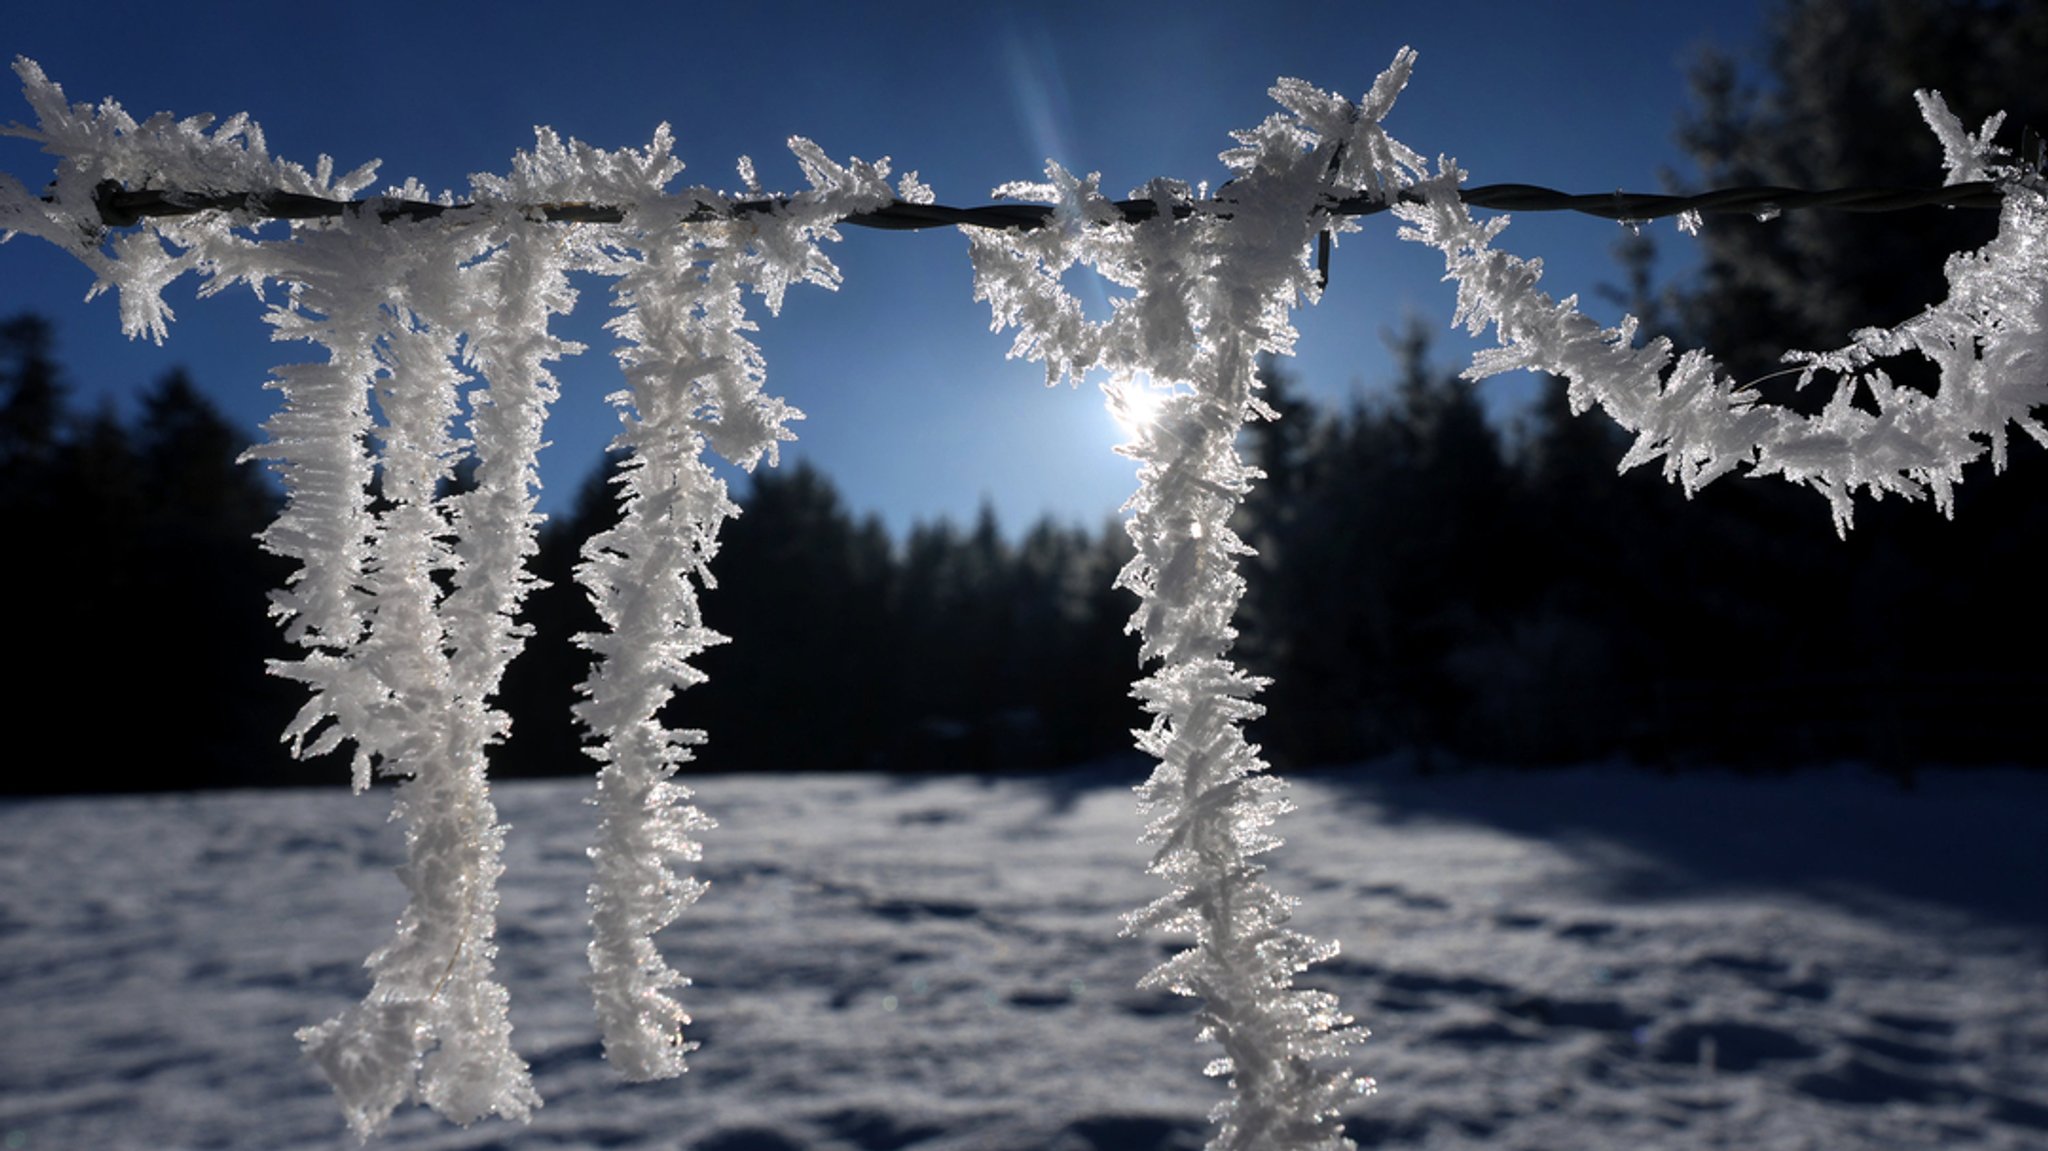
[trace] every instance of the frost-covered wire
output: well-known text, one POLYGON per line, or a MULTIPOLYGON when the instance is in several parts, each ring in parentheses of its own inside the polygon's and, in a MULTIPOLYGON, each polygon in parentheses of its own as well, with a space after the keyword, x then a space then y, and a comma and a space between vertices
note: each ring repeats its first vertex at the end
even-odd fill
POLYGON ((1560 301, 1537 289, 1541 265, 1491 248, 1508 218, 1477 222, 1456 192, 1464 173, 1448 159, 1420 189, 1421 203, 1401 203, 1393 209, 1406 223, 1401 236, 1439 248, 1459 292, 1456 319, 1475 335, 1492 327, 1499 347, 1478 352, 1467 376, 1475 379, 1522 368, 1562 376, 1575 414, 1597 405, 1637 439, 1622 462, 1623 469, 1662 458, 1665 475, 1691 492, 1732 471, 1776 476, 1815 488, 1828 499, 1838 533, 1852 527, 1855 493, 1928 497, 1947 515, 1965 464, 1989 453, 1995 469, 2004 469, 2008 423, 2046 444, 2048 430, 2032 413, 2048 396, 2048 183, 1989 142, 2003 117, 1994 115, 1976 135, 1966 132, 1937 93, 1918 94, 1924 117, 1942 142, 1951 185, 1963 187, 1993 179, 2003 191, 1999 233, 1986 247, 1948 260, 1949 297, 1896 327, 1860 329, 1847 346, 1830 352, 1786 352, 1803 388, 1826 375, 1834 381, 1833 397, 1816 416, 1771 404, 1721 370, 1711 354, 1693 349, 1673 358, 1672 342, 1662 337, 1638 347, 1633 316, 1604 329, 1578 311, 1576 296, 1560 301), (1894 384, 1880 363, 1910 351, 1938 367, 1941 381, 1934 395, 1894 384))
POLYGON ((1242 580, 1229 518, 1257 476, 1234 448, 1246 420, 1274 416, 1258 397, 1257 357, 1292 350, 1291 308, 1319 297, 1328 239, 1391 207, 1411 238, 1439 247, 1459 288, 1458 323, 1499 336, 1472 374, 1527 367, 1565 375, 1574 411, 1598 404, 1638 438, 1623 466, 1658 458, 1688 492, 1730 471, 1779 474, 1822 490, 1846 532, 1857 491, 1932 497, 1946 512, 1963 464, 1987 452, 2002 467, 2009 423, 2048 443, 2035 411, 2048 394, 2048 182, 1989 143, 1998 119, 1969 134, 1934 94, 1921 97, 1950 174, 1942 193, 1733 189, 1693 197, 1573 196, 1511 184, 1469 189, 1448 159, 1434 173, 1381 126, 1415 59, 1405 49, 1358 104, 1285 79, 1272 92, 1283 108, 1222 157, 1235 176, 1212 196, 1163 179, 1120 201, 1060 167, 998 193, 1041 202, 948 209, 911 174, 891 191, 885 163, 838 165, 805 141, 791 141, 811 188, 791 196, 764 194, 743 162, 744 194, 669 188, 680 169, 665 125, 647 148, 606 151, 543 131, 506 176, 476 176, 465 202, 407 183, 361 199, 375 172, 275 160, 247 117, 133 120, 115 104, 71 105, 33 62, 16 61, 38 126, 8 128, 59 158, 43 195, 0 173, 0 232, 35 234, 74 255, 118 298, 124 332, 162 340, 173 317, 161 292, 187 273, 210 295, 236 284, 284 289, 265 317, 279 340, 308 343, 322 358, 275 370, 282 406, 251 453, 280 475, 286 501, 263 546, 300 564, 272 607, 301 656, 273 667, 311 692, 286 734, 301 755, 351 746, 358 790, 379 773, 398 778, 408 902, 393 939, 369 958, 374 987, 362 1004, 300 1034, 358 1132, 374 1132, 409 1097, 463 1122, 493 1114, 522 1119, 538 1104, 492 969, 502 836, 484 777, 488 747, 509 734, 493 695, 523 640, 542 420, 558 389, 547 365, 580 349, 547 331, 575 302, 568 271, 614 276, 627 389, 619 393, 622 520, 586 545, 578 574, 608 630, 583 639, 598 657, 578 708, 600 770, 590 961, 607 1058, 631 1079, 684 1070, 680 983, 652 939, 704 886, 672 866, 697 858, 696 832, 711 823, 672 776, 704 733, 663 727, 661 706, 700 676, 688 660, 715 641, 696 603, 733 503, 709 456, 750 468, 775 456, 798 412, 766 393, 745 296, 775 311, 791 283, 838 284, 820 246, 840 225, 968 227, 978 296, 1052 380, 1106 372, 1110 405, 1130 418, 1141 487, 1126 507, 1137 556, 1118 578, 1141 598, 1131 623, 1150 671, 1134 689, 1154 719, 1138 740, 1160 763, 1140 792, 1165 896, 1127 918, 1127 931, 1166 928, 1193 941, 1146 980, 1201 999, 1201 1035, 1224 1049, 1208 1070, 1231 1078, 1213 1147, 1343 1148, 1339 1109, 1371 1085, 1344 1064, 1363 1034, 1325 993, 1293 987, 1293 977, 1336 950, 1285 927, 1294 905, 1259 879, 1286 792, 1242 734, 1262 684, 1228 659, 1242 580), (1825 206, 1878 210, 1906 201, 2002 205, 1998 238, 1949 262, 1950 298, 1900 326, 1856 332, 1841 350, 1788 354, 1805 383, 1831 376, 1835 399, 1813 418, 1774 408, 1718 373, 1711 357, 1600 326, 1538 290, 1537 265, 1491 248, 1507 221, 1474 222, 1471 207, 1568 208, 1619 218, 1825 206), (1059 278, 1081 265, 1132 291, 1093 320, 1059 278), (1894 386, 1879 364, 1910 350, 1941 368, 1935 395, 1894 386), (474 489, 450 494, 458 467, 471 464, 474 489))
MULTIPOLYGON (((2004 196, 2004 184, 1994 180, 1973 180, 1932 188, 1873 186, 1809 189, 1772 185, 1747 185, 1686 194, 1628 192, 1574 193, 1522 182, 1460 187, 1458 197, 1470 207, 1512 211, 1570 211, 1622 222, 1693 215, 1772 215, 1787 211, 1822 209, 1863 213, 1890 212, 1923 207, 1998 208, 2004 196)), ((157 188, 129 189, 111 181, 101 185, 95 194, 102 222, 110 228, 131 227, 145 220, 224 210, 276 219, 372 218, 387 222, 480 215, 482 206, 390 197, 343 200, 282 191, 204 193, 157 188)), ((1044 227, 1054 220, 1053 204, 999 203, 964 207, 898 200, 844 217, 842 224, 879 230, 906 231, 959 226, 1001 229, 1044 227)), ((627 213, 617 205, 561 201, 531 201, 514 207, 524 217, 558 223, 620 223, 627 213)), ((1371 215, 1388 210, 1394 202, 1420 202, 1418 191, 1402 190, 1392 200, 1381 194, 1333 194, 1326 209, 1333 216, 1371 215)), ((769 214, 784 206, 779 200, 740 198, 722 204, 700 203, 690 211, 694 219, 769 214)), ((1164 210, 1183 217, 1196 210, 1194 203, 1162 207, 1150 199, 1132 198, 1107 202, 1127 223, 1141 222, 1164 210)))
MULTIPOLYGON (((702 887, 670 866, 698 853, 691 834, 710 823, 669 777, 702 733, 664 730, 657 713, 674 689, 697 678, 686 659, 717 637, 703 628, 691 581, 707 584, 718 524, 736 511, 705 452, 749 468, 774 455, 797 411, 765 394, 742 291, 756 292, 774 311, 790 283, 838 284, 837 271, 818 249, 841 217, 902 197, 928 198, 912 177, 891 193, 884 163, 837 165, 806 141, 791 144, 812 186, 761 213, 693 215, 710 190, 668 191, 680 167, 665 126, 648 148, 607 152, 541 131, 507 176, 475 176, 467 215, 418 214, 398 228, 349 212, 279 231, 250 210, 159 216, 118 237, 103 232, 106 187, 263 187, 270 198, 325 203, 356 195, 375 175, 368 167, 337 179, 325 160, 312 171, 267 157, 260 129, 244 117, 134 120, 113 103, 71 106, 33 63, 16 64, 40 123, 26 134, 61 159, 47 197, 0 177, 0 227, 50 239, 95 270, 97 291, 118 291, 125 331, 162 340, 172 317, 160 293, 180 275, 198 273, 206 295, 236 283, 285 286, 266 316, 277 338, 320 348, 322 361, 276 369, 282 405, 249 457, 269 463, 285 486, 285 506, 262 542, 301 565, 272 607, 304 654, 272 668, 311 689, 286 736, 304 756, 352 746, 358 791, 377 773, 401 779, 394 810, 406 825, 408 904, 393 939, 369 958, 374 987, 362 1004, 300 1035, 358 1133, 372 1134, 410 1097, 465 1123, 489 1114, 522 1119, 540 1102, 511 1044, 505 992, 492 974, 501 834, 485 780, 487 749, 510 731, 492 696, 529 629, 515 618, 533 578, 541 423, 558 390, 547 363, 582 349, 549 334, 550 320, 575 306, 565 273, 577 269, 619 277, 626 375, 619 446, 631 452, 621 526, 589 543, 580 575, 611 632, 583 639, 600 654, 579 713, 593 734, 602 820, 594 855, 592 981, 608 1057, 627 1078, 657 1078, 683 1070, 682 1011, 667 992, 685 979, 669 969, 651 939, 702 887), (567 231, 537 226, 517 204, 568 199, 630 206, 631 220, 567 231), (450 482, 465 461, 474 485, 458 492, 450 482)), ((411 181, 386 193, 392 203, 426 202, 411 181)))

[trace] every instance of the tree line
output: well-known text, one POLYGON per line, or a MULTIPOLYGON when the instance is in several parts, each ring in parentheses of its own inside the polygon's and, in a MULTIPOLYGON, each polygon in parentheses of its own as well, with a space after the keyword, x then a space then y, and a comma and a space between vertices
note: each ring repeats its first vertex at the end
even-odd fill
MULTIPOLYGON (((711 770, 1043 770, 1129 750, 1131 713, 1123 699, 1136 664, 1136 645, 1122 630, 1126 596, 1110 585, 1130 553, 1119 528, 1090 531, 1044 519, 1011 543, 988 505, 966 529, 945 520, 915 526, 899 544, 873 515, 856 518, 826 475, 801 462, 754 473, 739 516, 723 526, 713 568, 718 585, 701 593, 706 623, 733 641, 710 648, 693 661, 709 678, 679 695, 664 718, 673 725, 711 730, 699 763, 711 770)), ((581 733, 569 714, 590 659, 572 640, 600 624, 573 575, 582 541, 613 523, 615 457, 587 481, 570 515, 544 528, 535 570, 549 584, 528 600, 535 636, 507 674, 502 695, 518 734, 496 765, 514 776, 579 770, 581 733)))
MULTIPOLYGON (((1779 483, 1721 482, 1689 501, 1653 473, 1613 474, 1624 445, 1609 424, 1568 414, 1556 390, 1508 431, 1489 423, 1472 386, 1431 364, 1424 334, 1401 336, 1401 375, 1381 399, 1319 411, 1283 373, 1267 377, 1281 420, 1256 426, 1243 447, 1266 473, 1238 526, 1252 547, 1239 645, 1250 670, 1273 678, 1254 736, 1283 765, 1342 763, 1405 750, 1424 758, 1536 765, 1615 756, 1656 765, 1790 766, 1848 758, 1904 769, 1954 762, 2038 762, 2031 704, 2048 690, 2048 622, 2030 608, 2029 542, 2048 530, 2048 461, 2021 447, 2008 475, 1965 483, 1956 522, 1896 501, 1865 508, 1849 541, 1834 538, 1821 499, 1779 483)), ((677 697, 669 722, 710 729, 702 770, 1035 771, 1130 753, 1136 647, 1122 627, 1135 599, 1111 585, 1130 553, 1120 526, 1039 523, 1012 541, 988 509, 966 528, 941 520, 894 541, 876 517, 856 517, 824 474, 802 463, 758 474, 723 534, 705 619, 734 640, 699 657, 708 680, 677 697)), ((345 763, 289 761, 276 737, 300 701, 295 686, 261 674, 264 659, 289 656, 264 609, 286 572, 253 543, 277 497, 236 455, 242 439, 180 374, 149 390, 133 421, 66 411, 40 320, 0 325, 0 514, 14 543, 5 572, 15 793, 339 781, 345 763)), ((592 771, 569 713, 589 658, 572 638, 598 624, 572 574, 581 542, 613 516, 608 467, 591 476, 570 513, 545 527, 525 617, 535 631, 500 692, 515 738, 493 751, 495 773, 528 777, 592 771)))
MULTIPOLYGON (((278 508, 277 492, 237 456, 247 441, 180 372, 148 389, 134 417, 71 411, 47 322, 25 315, 0 324, 0 527, 11 540, 0 586, 9 632, 4 661, 15 752, 0 791, 30 793, 330 782, 346 776, 342 756, 301 764, 286 757, 278 736, 303 700, 296 685, 264 675, 265 661, 294 656, 266 616, 268 593, 287 579, 290 566, 260 552, 254 538, 278 508), (45 761, 30 747, 62 749, 45 761)), ((705 770, 1036 770, 1128 751, 1136 644, 1122 632, 1128 597, 1111 586, 1129 553, 1120 529, 1038 523, 1012 542, 986 506, 972 525, 921 524, 894 541, 876 516, 855 517, 826 476, 803 463, 753 476, 740 516, 721 532, 717 587, 703 593, 707 623, 735 640, 699 657, 709 681, 681 694, 666 719, 714 733, 700 763, 705 770)), ((592 772, 570 712, 590 659, 573 638, 600 625, 573 574, 582 542, 612 521, 614 458, 587 481, 569 513, 544 527, 533 569, 548 583, 529 597, 522 616, 534 631, 499 692, 516 737, 493 750, 493 771, 514 777, 592 772)))
POLYGON ((81 414, 70 409, 46 321, 22 315, 0 323, 0 530, 7 540, 0 570, 0 606, 5 610, 4 683, 0 690, 7 714, 5 791, 21 793, 260 785, 331 778, 331 769, 293 764, 279 749, 278 734, 297 706, 295 687, 264 674, 265 660, 289 654, 266 615, 268 590, 281 585, 289 570, 258 550, 253 536, 270 520, 278 498, 255 470, 235 463, 247 437, 228 423, 184 373, 174 372, 146 391, 131 422, 107 409, 81 414))
POLYGON ((1723 480, 1689 500, 1651 468, 1616 476, 1627 440, 1600 416, 1572 417, 1557 387, 1506 434, 1488 424, 1471 385, 1429 369, 1420 337, 1409 333, 1392 399, 1332 413, 1301 409, 1254 432, 1252 448, 1270 477, 1248 502, 1242 531, 1255 548, 1242 635, 1250 667, 1275 677, 1260 732, 1279 761, 1333 763, 1405 749, 1420 756, 1534 765, 1616 757, 1659 766, 1730 765, 1775 769, 1851 758, 1902 772, 1950 763, 2040 762, 2031 702, 2048 690, 2048 623, 2025 606, 2034 573, 2019 559, 2048 528, 2048 461, 2034 444, 2016 445, 2008 474, 1994 478, 1985 464, 1962 489, 1955 521, 1895 500, 1862 508, 1849 540, 1835 538, 1821 497, 1776 481, 1723 480))

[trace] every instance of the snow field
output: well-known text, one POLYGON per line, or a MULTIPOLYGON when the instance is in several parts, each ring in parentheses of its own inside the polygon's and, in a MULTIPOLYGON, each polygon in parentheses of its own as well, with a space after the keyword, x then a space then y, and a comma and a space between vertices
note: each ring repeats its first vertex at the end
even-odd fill
MULTIPOLYGON (((2029 833, 2048 813, 2048 777, 1995 771, 1925 776, 1915 793, 1846 769, 1780 779, 1664 778, 1612 769, 1420 777, 1385 766, 1298 779, 1290 845, 1272 855, 1275 883, 1302 894, 1301 928, 1345 940, 1345 953, 1305 975, 1375 1031, 1355 1060, 1382 1088, 1346 1113, 1362 1145, 1437 1148, 2035 1148, 2047 1141, 2048 868, 2029 833)), ((420 1108, 401 1108, 377 1145, 414 1148, 1166 1149, 1200 1147, 1222 1085, 1200 1076, 1185 1001, 1134 986, 1174 943, 1116 939, 1118 917, 1148 891, 1129 793, 1130 770, 995 780, 869 776, 693 777, 701 803, 722 825, 705 835, 707 893, 660 941, 697 982, 679 993, 703 1045, 680 1080, 622 1087, 605 1066, 585 987, 587 848, 596 817, 585 781, 501 784, 496 790, 508 833, 497 970, 512 993, 513 1042, 546 1102, 527 1126, 492 1120, 461 1129, 420 1108)), ((0 807, 0 1140, 24 1148, 356 1147, 291 1032, 358 999, 369 983, 358 957, 402 908, 402 836, 380 800, 331 791, 49 800, 0 807)))

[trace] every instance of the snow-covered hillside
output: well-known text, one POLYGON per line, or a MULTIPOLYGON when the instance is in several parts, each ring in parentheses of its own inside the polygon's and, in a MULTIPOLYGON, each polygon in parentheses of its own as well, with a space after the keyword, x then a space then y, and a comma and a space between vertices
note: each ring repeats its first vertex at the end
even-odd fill
MULTIPOLYGON (((1416 775, 1392 766, 1301 780, 1275 883, 1302 896, 1301 927, 1345 942, 1345 955, 1308 973, 1376 1032, 1359 1057, 1382 1091, 1356 1107, 1350 1130, 1366 1146, 1523 1149, 2038 1148, 2048 1145, 2048 774, 1925 774, 1916 793, 1849 769, 1764 780, 1587 769, 1546 775, 1416 775)), ((487 1122, 466 1130, 404 1108, 379 1144, 410 1148, 1046 1149, 1129 1151, 1200 1146, 1219 1085, 1202 1078, 1186 1003, 1132 989, 1164 948, 1115 938, 1120 914, 1153 896, 1129 791, 1130 770, 1006 780, 711 776, 691 780, 721 828, 705 835, 709 894, 663 937, 704 1045, 681 1080, 624 1088, 603 1066, 584 982, 586 849, 596 818, 580 783, 506 784, 494 790, 509 824, 499 967, 513 997, 514 1040, 547 1102, 528 1127, 487 1122)), ((403 850, 382 796, 333 791, 37 801, 0 805, 0 1143, 9 1148, 354 1147, 328 1088, 299 1057, 292 1030, 340 1011, 368 986, 359 963, 404 903, 392 870, 403 850)))

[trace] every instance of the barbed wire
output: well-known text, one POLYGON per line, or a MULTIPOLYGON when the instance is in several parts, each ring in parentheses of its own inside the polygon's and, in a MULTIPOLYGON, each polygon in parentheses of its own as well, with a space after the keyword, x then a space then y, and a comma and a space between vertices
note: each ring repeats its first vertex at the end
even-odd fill
MULTIPOLYGON (((1460 188, 1460 199, 1470 207, 1515 211, 1570 211, 1626 223, 1686 215, 1742 215, 1768 219, 1787 211, 1818 209, 1867 213, 1934 207, 1982 209, 2001 205, 2004 187, 1993 181, 1974 181, 1933 188, 1867 186, 1817 190, 1777 186, 1744 186, 1690 194, 1570 193, 1532 184, 1495 184, 1460 188)), ((373 217, 385 223, 414 222, 507 210, 496 206, 377 197, 346 201, 276 190, 257 192, 193 192, 165 189, 127 189, 110 180, 95 189, 95 205, 102 223, 109 228, 133 227, 145 220, 226 210, 266 219, 302 220, 373 217)), ((850 226, 896 231, 965 226, 999 229, 1031 229, 1044 226, 1056 215, 1054 205, 1018 202, 962 207, 900 201, 841 219, 850 226)), ((1153 198, 1112 201, 1111 205, 1128 223, 1157 218, 1164 211, 1183 219, 1202 211, 1227 216, 1231 205, 1227 183, 1211 200, 1162 203, 1153 198)), ((589 203, 548 203, 518 206, 515 211, 534 220, 565 223, 623 223, 628 213, 621 207, 589 203)), ((787 198, 768 197, 700 205, 687 219, 739 218, 771 215, 788 207, 787 198)), ((1337 216, 1364 216, 1388 210, 1392 203, 1383 197, 1360 194, 1331 202, 1328 211, 1337 216)), ((1327 285, 1331 247, 1328 231, 1319 238, 1317 258, 1319 280, 1327 285)), ((1421 193, 1404 190, 1395 195, 1399 202, 1422 202, 1421 193)))
MULTIPOLYGON (((1571 211, 1617 221, 1632 222, 1687 214, 1767 216, 1786 211, 1825 209, 1856 212, 1888 212, 1920 207, 1996 208, 2004 198, 2001 184, 1978 180, 1939 188, 1865 187, 1813 190, 1774 186, 1745 186, 1692 194, 1570 193, 1531 184, 1491 184, 1460 189, 1460 198, 1471 207, 1517 211, 1571 211)), ((378 197, 346 201, 288 192, 193 192, 164 189, 126 189, 110 181, 96 190, 95 205, 107 227, 131 227, 147 219, 226 211, 287 220, 373 216, 384 222, 419 221, 491 210, 481 205, 378 197)), ((1056 212, 1052 204, 1004 203, 965 207, 898 202, 843 218, 848 225, 886 230, 919 230, 940 227, 1034 228, 1044 226, 1056 212)), ((589 203, 550 203, 520 206, 516 211, 538 220, 571 223, 622 223, 627 215, 620 207, 589 203)), ((727 207, 700 205, 695 219, 772 214, 788 205, 786 198, 735 200, 727 207)), ((1391 205, 1383 198, 1360 194, 1330 204, 1333 215, 1362 216, 1384 211, 1391 205)), ((1169 204, 1177 219, 1205 211, 1227 214, 1230 204, 1226 186, 1213 199, 1169 204)), ((1112 201, 1127 222, 1157 218, 1162 206, 1153 198, 1112 201)), ((1396 197, 1403 202, 1421 202, 1419 193, 1403 191, 1396 197)))

